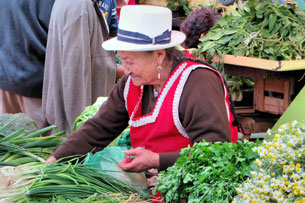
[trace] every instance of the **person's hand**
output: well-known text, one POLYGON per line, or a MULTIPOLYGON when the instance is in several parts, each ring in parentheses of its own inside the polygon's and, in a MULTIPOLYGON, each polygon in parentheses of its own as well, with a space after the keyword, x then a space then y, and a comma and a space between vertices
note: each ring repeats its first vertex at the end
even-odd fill
POLYGON ((122 161, 118 164, 122 169, 123 170, 127 172, 142 172, 149 169, 154 168, 158 168, 159 166, 159 154, 145 149, 133 149, 128 151, 124 151, 124 154, 128 157, 124 157, 122 161), (135 158, 131 159, 130 156, 135 156, 135 158))
POLYGON ((46 162, 51 163, 56 162, 57 159, 53 156, 50 156, 46 161, 46 162))

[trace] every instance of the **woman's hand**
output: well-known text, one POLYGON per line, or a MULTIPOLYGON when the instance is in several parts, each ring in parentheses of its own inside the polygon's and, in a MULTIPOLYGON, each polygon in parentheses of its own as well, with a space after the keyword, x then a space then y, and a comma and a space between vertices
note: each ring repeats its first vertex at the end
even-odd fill
POLYGON ((119 164, 119 165, 122 169, 123 170, 127 172, 142 172, 152 168, 159 168, 159 154, 145 149, 133 149, 128 151, 124 151, 124 154, 128 156, 123 158, 123 159, 119 164), (130 156, 134 156, 136 157, 132 159, 130 156))
POLYGON ((57 159, 53 156, 50 156, 46 161, 46 162, 51 163, 56 162, 57 159))

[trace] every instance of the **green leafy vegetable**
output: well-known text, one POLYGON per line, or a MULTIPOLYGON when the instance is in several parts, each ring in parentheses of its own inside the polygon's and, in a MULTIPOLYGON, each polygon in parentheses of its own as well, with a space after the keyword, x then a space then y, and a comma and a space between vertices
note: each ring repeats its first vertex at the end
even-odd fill
POLYGON ((3 135, 8 135, 21 129, 22 128, 23 128, 25 133, 27 134, 35 131, 38 129, 36 124, 31 118, 26 115, 22 113, 13 114, 7 113, 5 114, 1 114, 0 117, 0 134, 3 135))
POLYGON ((56 126, 52 125, 38 130, 34 121, 24 114, 1 114, 0 135, 0 166, 17 166, 24 163, 40 161, 44 161, 45 158, 49 157, 53 149, 57 148, 64 140, 61 136, 65 134, 65 131, 58 131, 56 126), (55 129, 55 133, 49 136, 42 136, 47 132, 55 129))
POLYGON ((244 140, 234 144, 230 143, 212 143, 203 141, 199 143, 195 143, 193 147, 189 147, 181 150, 181 155, 173 166, 168 168, 166 171, 160 173, 158 179, 158 184, 154 190, 155 193, 158 189, 160 191, 166 202, 177 202, 185 200, 190 203, 197 202, 230 202, 236 194, 235 188, 247 178, 250 174, 251 169, 250 165, 258 156, 258 154, 252 151, 252 148, 259 145, 259 142, 255 143, 244 140))
POLYGON ((260 58, 274 60, 297 60, 304 59, 305 53, 305 11, 293 5, 279 4, 273 4, 269 1, 250 0, 245 3, 242 6, 234 15, 225 15, 221 18, 218 19, 218 23, 214 25, 210 31, 202 38, 200 40, 201 42, 198 46, 198 50, 202 57, 206 52, 207 54, 206 58, 211 61, 211 60, 216 54, 220 56, 227 54, 260 58))
POLYGON ((76 163, 72 165, 72 162, 62 163, 29 163, 21 165, 17 167, 12 167, 8 166, 0 168, 0 201, 15 202, 20 202, 24 199, 30 197, 38 199, 43 198, 51 198, 55 196, 60 196, 71 200, 72 202, 76 197, 76 202, 80 202, 80 199, 87 198, 92 195, 97 195, 106 199, 111 200, 110 192, 112 194, 116 193, 118 198, 122 198, 127 199, 132 194, 137 194, 143 201, 149 197, 145 192, 108 175, 97 172, 96 169, 90 168, 78 162, 78 158, 74 159, 76 163))
POLYGON ((91 106, 87 106, 81 114, 75 119, 72 130, 75 131, 81 126, 90 118, 94 117, 95 115, 98 111, 101 106, 107 99, 107 97, 98 97, 95 103, 91 106))

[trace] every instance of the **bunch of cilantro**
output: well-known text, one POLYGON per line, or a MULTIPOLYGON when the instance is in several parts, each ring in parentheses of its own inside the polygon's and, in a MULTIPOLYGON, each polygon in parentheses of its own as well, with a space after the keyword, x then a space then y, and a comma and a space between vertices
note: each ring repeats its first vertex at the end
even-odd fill
POLYGON ((203 140, 201 143, 195 143, 193 147, 185 148, 181 150, 181 155, 172 167, 169 167, 167 170, 160 173, 158 179, 158 183, 153 192, 160 191, 166 202, 176 202, 187 201, 188 203, 201 202, 231 202, 236 194, 237 194, 235 188, 245 181, 250 175, 250 171, 257 169, 254 160, 260 156, 251 150, 252 148, 260 145, 261 141, 254 142, 250 142, 246 140, 235 143, 223 143, 219 142, 213 143, 207 142, 203 140))

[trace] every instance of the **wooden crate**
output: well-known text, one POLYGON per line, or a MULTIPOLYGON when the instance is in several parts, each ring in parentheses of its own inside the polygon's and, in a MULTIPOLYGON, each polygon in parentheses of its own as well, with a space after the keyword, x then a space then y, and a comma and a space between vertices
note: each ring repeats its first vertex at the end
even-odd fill
POLYGON ((239 114, 238 116, 238 120, 243 127, 244 131, 244 134, 242 139, 246 139, 250 140, 251 134, 256 133, 260 133, 265 132, 274 125, 278 118, 277 116, 266 116, 256 113, 248 113, 246 114, 239 114))
POLYGON ((277 115, 281 115, 287 108, 291 102, 293 94, 298 93, 294 91, 295 89, 295 84, 296 78, 300 78, 299 74, 290 74, 294 72, 296 73, 305 69, 305 60, 283 61, 277 61, 247 57, 241 56, 225 55, 223 59, 215 56, 214 61, 219 62, 223 62, 224 64, 225 71, 229 76, 236 75, 243 77, 248 77, 254 79, 254 88, 253 109, 258 111, 265 112, 277 115))
POLYGON ((254 102, 253 100, 254 109, 260 111, 269 113, 277 115, 281 115, 288 107, 291 102, 291 98, 294 93, 294 89, 295 79, 293 78, 284 78, 272 77, 268 77, 263 79, 256 79, 254 83, 254 102))

